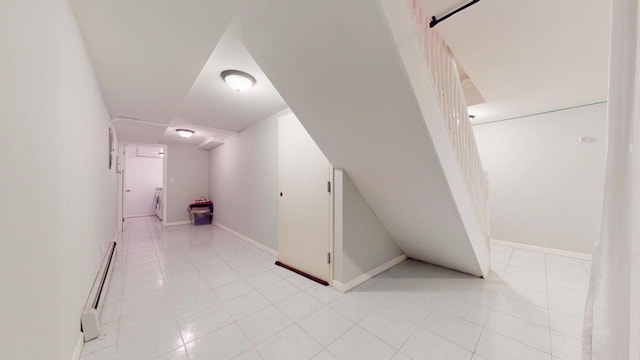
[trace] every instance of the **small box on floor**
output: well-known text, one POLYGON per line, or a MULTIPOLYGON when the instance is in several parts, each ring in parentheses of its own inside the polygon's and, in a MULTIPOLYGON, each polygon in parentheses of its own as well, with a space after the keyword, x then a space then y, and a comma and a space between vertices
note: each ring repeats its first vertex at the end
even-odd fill
POLYGON ((194 225, 202 225, 209 224, 210 214, 210 212, 208 208, 195 208, 190 210, 191 223, 194 225))
POLYGON ((189 205, 188 210, 190 218, 191 224, 196 225, 200 225, 211 224, 212 222, 214 208, 212 202, 208 200, 203 196, 201 199, 197 200, 189 205))

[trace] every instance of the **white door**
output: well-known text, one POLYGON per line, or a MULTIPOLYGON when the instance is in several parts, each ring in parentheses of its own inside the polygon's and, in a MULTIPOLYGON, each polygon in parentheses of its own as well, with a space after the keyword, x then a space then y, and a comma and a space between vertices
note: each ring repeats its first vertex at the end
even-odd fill
POLYGON ((279 118, 279 184, 280 188, 279 207, 279 228, 278 255, 279 261, 285 265, 328 282, 330 275, 330 266, 328 258, 330 249, 330 205, 331 195, 328 187, 331 173, 331 165, 293 113, 279 118))
POLYGON ((125 181, 125 217, 152 216, 156 214, 156 197, 155 199, 156 188, 163 187, 163 159, 157 155, 161 151, 161 147, 156 147, 137 145, 127 145, 126 170, 124 175, 125 181))

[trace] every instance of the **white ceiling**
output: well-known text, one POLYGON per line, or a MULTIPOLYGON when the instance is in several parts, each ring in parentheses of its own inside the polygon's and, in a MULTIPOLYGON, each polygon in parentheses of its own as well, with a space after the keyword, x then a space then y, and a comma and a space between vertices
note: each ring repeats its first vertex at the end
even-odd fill
POLYGON ((172 142, 185 143, 200 147, 207 143, 210 143, 209 148, 211 148, 224 143, 224 139, 229 136, 236 134, 235 132, 216 129, 185 123, 181 123, 174 123, 166 129, 160 141, 162 143, 168 143, 172 142), (182 138, 175 130, 185 128, 196 132, 189 138, 182 138))
POLYGON ((117 118, 112 120, 113 126, 115 127, 118 138, 119 141, 126 142, 132 142, 150 144, 159 144, 167 129, 167 125, 151 123, 128 119, 117 118))
MULTIPOLYGON (((199 145, 211 138, 218 143, 231 133, 217 130, 241 131, 261 119, 288 107, 242 43, 245 31, 261 24, 270 2, 255 0, 197 0, 186 2, 158 0, 151 7, 142 2, 122 0, 72 0, 103 93, 121 140, 151 143, 180 141, 199 145), (252 74, 257 80, 256 86, 245 93, 237 93, 225 86, 219 72, 227 69, 238 69, 252 74), (176 138, 174 128, 178 126, 195 129, 198 135, 188 140, 176 138), (162 128, 147 123, 161 123, 162 128)), ((610 0, 516 1, 495 1, 483 0, 435 27, 449 45, 458 61, 485 102, 470 107, 470 113, 476 115, 475 122, 498 120, 606 100, 608 37, 608 9, 610 0)), ((426 13, 440 16, 461 4, 460 0, 418 0, 426 13)))
POLYGON ((155 0, 152 7, 145 3, 122 0, 106 1, 72 0, 73 5, 106 101, 120 139, 131 142, 157 143, 180 142, 208 148, 221 144, 225 137, 245 129, 260 120, 287 107, 284 101, 242 44, 241 38, 244 28, 252 24, 243 21, 257 17, 264 10, 261 2, 254 0, 205 0, 182 2, 155 0), (256 78, 256 85, 246 92, 238 93, 227 87, 220 75, 226 69, 243 70, 256 78), (189 140, 176 135, 175 128, 188 128, 197 132, 189 140))
POLYGON ((285 102, 241 42, 239 34, 234 31, 227 31, 221 39, 175 116, 175 121, 185 121, 193 124, 235 131, 242 131, 256 122, 288 107, 285 102), (228 69, 243 71, 250 74, 256 79, 256 84, 249 90, 239 93, 228 87, 219 74, 228 69))
MULTIPOLYGON (((449 45, 451 50, 487 102, 470 107, 470 113, 476 115, 475 122, 486 122, 592 103, 606 100, 607 92, 610 0, 516 1, 497 1, 483 0, 439 24, 435 28, 449 45)), ((457 0, 417 0, 429 15, 440 16, 466 2, 457 0)))
POLYGON ((112 117, 124 117, 153 122, 168 124, 217 44, 242 2, 235 0, 192 0, 186 1, 156 0, 152 2, 123 0, 71 0, 77 18, 104 96, 112 117))
POLYGON ((127 143, 151 144, 184 143, 196 146, 204 150, 208 150, 224 143, 224 139, 229 136, 236 134, 236 132, 220 130, 186 123, 175 122, 170 125, 159 124, 124 118, 117 118, 112 120, 114 126, 118 135, 118 140, 127 143), (195 131, 194 135, 189 138, 181 138, 175 130, 180 128, 186 128, 195 131))

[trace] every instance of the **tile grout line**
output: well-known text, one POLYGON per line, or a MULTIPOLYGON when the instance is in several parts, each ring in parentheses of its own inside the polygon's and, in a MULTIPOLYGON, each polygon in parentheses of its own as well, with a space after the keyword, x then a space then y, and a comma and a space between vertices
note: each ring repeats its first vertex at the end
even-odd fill
MULTIPOLYGON (((225 328, 233 324, 238 328, 243 335, 246 341, 251 345, 251 349, 256 350, 256 353, 262 358, 249 339, 237 322, 237 321, 228 311, 224 306, 224 302, 222 302, 209 283, 205 279, 198 266, 197 267, 189 255, 190 254, 185 253, 186 256, 191 264, 196 270, 209 289, 213 294, 215 298, 219 301, 219 303, 206 309, 202 311, 212 308, 215 306, 222 306, 222 310, 227 314, 232 321, 232 323, 225 325, 220 328, 204 334, 197 338, 195 338, 188 342, 189 343, 184 342, 184 337, 183 342, 187 356, 190 360, 189 352, 187 350, 187 344, 190 344, 196 341, 225 328)), ((219 257, 222 262, 226 265, 233 269, 223 258, 219 257)), ((239 354, 233 358, 236 358, 244 354, 244 352, 239 354)), ((179 324, 178 325, 179 329, 182 337, 182 330, 179 324)), ((180 244, 181 248, 183 246, 180 244)), ((226 284, 222 286, 229 285, 226 284)))
POLYGON ((485 332, 485 330, 490 331, 489 329, 486 329, 488 318, 494 310, 495 300, 496 302, 497 297, 502 289, 505 283, 503 279, 511 263, 514 251, 512 247, 506 264, 505 269, 502 275, 498 292, 491 305, 489 308, 489 313, 482 327, 480 335, 477 340, 476 345, 472 353, 474 355, 476 354, 477 348, 483 335, 485 332))
MULTIPOLYGON (((191 340, 189 344, 233 324, 240 329, 240 332, 245 339, 249 340, 246 333, 238 323, 243 320, 268 308, 273 307, 283 314, 291 323, 273 334, 253 345, 251 341, 247 341, 251 346, 247 349, 234 356, 233 359, 237 359, 253 351, 257 357, 262 359, 263 357, 257 350, 257 346, 266 342, 290 328, 295 326, 312 341, 320 346, 320 351, 314 354, 311 358, 325 352, 333 357, 333 353, 329 352, 328 348, 333 344, 340 340, 345 334, 357 327, 366 333, 395 350, 392 356, 405 355, 400 351, 413 336, 421 329, 461 349, 468 350, 464 347, 428 329, 425 329, 422 325, 442 304, 431 309, 425 314, 421 322, 417 324, 413 323, 415 327, 407 338, 396 348, 374 333, 362 327, 362 323, 370 316, 382 310, 381 305, 377 305, 375 310, 369 313, 356 321, 352 321, 348 318, 352 323, 345 331, 337 335, 337 337, 323 346, 301 326, 300 322, 321 310, 327 309, 335 312, 342 317, 346 317, 343 314, 329 306, 342 297, 332 298, 328 294, 317 293, 318 297, 312 295, 314 287, 307 287, 303 289, 291 283, 288 278, 285 278, 276 273, 274 275, 280 279, 263 287, 259 287, 246 279, 271 271, 273 273, 270 268, 260 265, 266 268, 265 271, 249 276, 245 276, 239 273, 240 278, 222 286, 233 284, 243 280, 248 284, 248 289, 253 289, 247 294, 256 293, 263 297, 267 300, 269 305, 250 314, 237 319, 230 314, 224 306, 223 309, 232 321, 228 324, 219 329, 209 332, 191 340), (261 290, 281 282, 285 282, 297 288, 295 293, 279 300, 282 301, 302 293, 309 296, 319 303, 319 307, 306 314, 297 320, 283 312, 277 305, 277 302, 274 302, 262 294, 261 290), (328 302, 320 299, 330 299, 328 302)), ((495 296, 491 298, 488 306, 469 300, 460 294, 455 294, 451 291, 456 289, 448 286, 445 290, 446 296, 453 296, 459 298, 471 304, 488 308, 489 313, 494 312, 503 313, 495 309, 497 298, 501 292, 508 285, 500 276, 498 281, 491 279, 490 288, 486 289, 472 287, 471 290, 481 290, 482 300, 490 300, 484 295, 491 295, 495 290, 495 296), (492 293, 485 293, 488 289, 492 293)), ((227 303, 245 295, 241 295, 227 300, 227 302, 222 302, 208 281, 204 280, 204 276, 200 269, 195 263, 188 250, 189 249, 196 250, 203 247, 189 247, 189 239, 180 237, 175 243, 177 245, 187 261, 184 266, 188 266, 193 267, 197 274, 199 279, 205 282, 207 291, 211 292, 218 303, 203 310, 197 309, 194 314, 218 306, 222 306, 227 303)), ((126 286, 126 281, 129 277, 128 266, 134 258, 129 258, 130 247, 133 243, 130 237, 125 237, 123 232, 124 258, 122 264, 124 266, 122 278, 123 279, 122 294, 120 301, 120 314, 117 325, 118 331, 118 339, 114 345, 117 355, 120 351, 121 342, 119 340, 123 307, 121 306, 125 299, 124 293, 126 286)), ((154 251, 154 262, 158 265, 165 285, 166 286, 167 274, 165 267, 160 266, 160 253, 167 255, 167 251, 163 251, 163 244, 168 243, 167 239, 163 242, 163 236, 155 236, 153 224, 146 218, 144 223, 147 237, 148 236, 154 251)), ((553 356, 551 334, 551 320, 549 283, 550 279, 549 266, 550 259, 543 253, 543 258, 545 286, 545 292, 547 303, 547 319, 548 323, 546 327, 549 332, 549 356, 553 356)), ((502 334, 491 329, 487 328, 487 320, 486 318, 481 328, 480 334, 475 343, 474 349, 471 353, 473 357, 476 353, 480 341, 485 334, 492 333, 502 336, 529 348, 541 351, 539 348, 502 334)), ((244 265, 240 258, 227 251, 235 248, 232 245, 230 248, 222 249, 224 254, 226 254, 225 258, 220 257, 220 261, 229 266, 230 271, 237 271, 237 268, 228 264, 233 262, 242 267, 250 265, 244 265)), ((182 335, 182 331, 180 325, 177 312, 176 313, 174 322, 180 332, 182 345, 157 356, 165 356, 175 351, 181 347, 184 348, 186 359, 192 358, 186 350, 187 343, 182 335)), ((503 276, 514 266, 514 255, 515 251, 512 247, 504 269, 503 276)), ((507 313, 504 314, 517 320, 540 326, 538 323, 532 322, 507 313)), ((176 311, 175 302, 173 296, 169 296, 167 299, 170 305, 174 305, 172 311, 176 311)), ((461 318, 455 314, 451 314, 457 318, 478 326, 478 323, 461 318)), ((539 306, 524 300, 515 297, 514 299, 533 306, 539 306)), ((264 260, 268 259, 257 256, 256 262, 264 260)), ((144 252, 140 252, 141 259, 145 257, 145 252, 151 249, 148 249, 144 252)), ((585 271, 587 266, 583 261, 582 266, 585 271)), ((202 235, 197 234, 189 236, 196 236, 195 240, 202 235)), ((429 288, 420 291, 431 291, 429 288)), ((165 293, 168 290, 165 286, 165 293)), ((232 236, 233 240, 236 236, 232 236)), ((495 271, 494 274, 499 274, 495 271)), ((111 346, 103 348, 106 349, 111 346)), ((147 264, 147 262, 142 263, 147 264)))
MULTIPOLYGON (((236 319, 224 308, 224 304, 245 295, 241 295, 234 298, 229 299, 225 302, 220 300, 215 293, 215 289, 210 286, 207 282, 210 291, 212 291, 216 297, 220 301, 220 305, 233 321, 233 323, 240 331, 251 346, 251 349, 262 359, 263 357, 255 347, 270 339, 285 330, 294 325, 298 326, 303 332, 311 337, 315 341, 314 339, 301 328, 294 319, 290 318, 287 314, 283 313, 283 315, 289 319, 292 323, 263 340, 254 345, 250 340, 247 335, 238 322, 255 314, 273 305, 278 311, 282 312, 275 303, 265 297, 265 299, 271 304, 259 310, 240 319, 236 319)), ((266 271, 246 277, 242 274, 238 274, 243 278, 221 286, 226 286, 240 281, 244 281, 259 294, 264 297, 260 292, 258 288, 250 282, 246 280, 249 277, 261 274, 271 270, 267 269, 266 271)), ((191 258, 187 255, 190 261, 204 280, 204 278, 198 267, 193 263, 191 258)), ((231 271, 237 271, 234 267, 230 266, 226 260, 220 258, 224 263, 230 267, 231 271)), ((202 338, 222 329, 222 328, 210 332, 199 337, 202 338)), ((297 287, 295 288, 299 291, 289 297, 296 295, 305 291, 297 287)), ((234 357, 233 359, 240 357, 247 352, 244 352, 234 357)), ((276 274, 274 275, 280 277, 280 281, 287 281, 287 279, 282 278, 276 274)), ((190 343, 197 340, 199 338, 194 338, 190 343)), ((230 324, 223 327, 224 328, 232 324, 230 324)), ((270 284, 264 287, 266 287, 273 284, 270 284)), ((261 248, 260 250, 264 252, 261 248)))
MULTIPOLYGON (((394 357, 400 354, 407 356, 403 353, 401 353, 401 350, 406 344, 417 332, 421 327, 419 323, 416 327, 408 337, 403 342, 398 348, 395 354, 394 353, 394 357)), ((436 309, 432 309, 425 317, 422 321, 426 320, 431 314, 436 309)))
POLYGON ((547 268, 547 254, 544 254, 544 262, 545 276, 546 294, 548 311, 547 312, 548 323, 549 339, 549 353, 552 359, 553 357, 553 342, 551 338, 552 337, 551 320, 551 305, 549 293, 549 276, 547 268))
MULTIPOLYGON (((164 284, 166 284, 166 279, 163 268, 160 264, 159 258, 157 252, 155 241, 156 240, 149 228, 150 227, 149 220, 145 219, 145 224, 146 234, 151 242, 151 246, 153 249, 154 255, 156 259, 155 262, 160 270, 163 280, 164 284)), ((176 316, 176 320, 167 323, 162 325, 163 326, 169 325, 173 322, 176 326, 180 334, 182 344, 166 352, 153 357, 155 359, 170 353, 182 347, 185 349, 185 354, 187 355, 187 359, 189 359, 189 355, 188 355, 180 327, 177 318, 177 314, 173 314, 176 316)), ((130 243, 128 240, 127 245, 127 264, 129 260, 128 256, 130 243)), ((148 264, 153 263, 153 261, 150 261, 143 264, 148 264)), ((120 341, 118 339, 118 345, 120 345, 120 341)), ((168 295, 170 299, 170 295, 166 294, 168 295)), ((123 299, 124 301, 124 294, 123 299)), ((126 278, 126 272, 125 275, 126 278)))
MULTIPOLYGON (((175 314, 174 314, 176 318, 175 323, 180 334, 182 342, 182 347, 187 358, 189 360, 190 356, 187 350, 186 344, 184 337, 182 333, 182 329, 179 322, 178 315, 175 311, 175 304, 173 303, 171 295, 168 294, 171 304, 175 314)), ((147 222, 147 229, 151 238, 152 244, 156 258, 158 262, 158 265, 162 274, 165 286, 167 285, 165 270, 160 264, 158 253, 156 247, 156 241, 155 237, 150 232, 148 220, 147 222)), ((173 349, 160 356, 173 352, 180 347, 173 349)), ((178 242, 178 245, 184 254, 182 247, 181 242, 178 242)), ((191 259, 186 253, 185 252, 185 254, 191 263, 191 259)))
MULTIPOLYGON (((518 339, 516 339, 492 329, 488 329, 486 330, 497 334, 525 346, 550 355, 551 357, 551 346, 548 354, 546 352, 536 347, 522 341, 518 339)), ((497 310, 492 310, 520 321, 522 321, 532 325, 548 329, 551 334, 550 324, 550 320, 548 318, 549 326, 544 326, 529 320, 523 319, 513 315, 497 310)), ((515 299, 520 302, 526 303, 526 304, 538 307, 543 308, 547 311, 547 316, 550 317, 550 309, 546 308, 530 303, 526 301, 515 299)), ((546 262, 545 265, 545 285, 547 276, 546 271, 546 262)), ((528 251, 538 253, 538 252, 527 250, 522 251, 528 251)), ((545 263, 546 261, 546 255, 545 257, 545 263)), ((541 254, 545 255, 544 253, 541 254)), ((548 291, 547 294, 548 297, 548 291)))

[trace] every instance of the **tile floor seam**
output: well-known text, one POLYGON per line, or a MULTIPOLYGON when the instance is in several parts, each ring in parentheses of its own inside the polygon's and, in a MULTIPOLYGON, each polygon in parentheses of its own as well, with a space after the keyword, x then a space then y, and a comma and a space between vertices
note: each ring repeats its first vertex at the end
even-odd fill
MULTIPOLYGON (((172 352, 181 347, 185 348, 185 353, 187 353, 186 349, 186 345, 183 338, 181 329, 177 319, 176 318, 175 323, 176 327, 180 333, 180 337, 182 342, 182 344, 166 352, 153 357, 152 359, 158 358, 172 352)), ((151 241, 152 246, 156 260, 154 261, 159 264, 160 269, 164 283, 166 283, 166 278, 163 270, 160 266, 160 262, 158 257, 155 242, 151 241)), ((149 227, 148 222, 146 225, 147 233, 148 235, 152 235, 149 227)), ((129 251, 129 244, 127 244, 127 256, 129 251)), ((119 350, 118 348, 116 354, 119 354, 119 350)), ((189 359, 188 353, 186 358, 189 359)), ((162 326, 170 324, 170 322, 162 326)), ((128 255, 127 257, 127 263, 128 261, 128 255)), ((126 278, 126 272, 125 274, 125 280, 126 278)), ((151 263, 152 261, 147 262, 151 263)), ((120 341, 117 342, 120 344, 120 341)), ((120 336, 120 330, 119 333, 120 336)))
MULTIPOLYGON (((321 349, 325 349, 320 343, 295 322, 293 322, 293 323, 289 325, 275 333, 271 336, 265 339, 264 339, 255 345, 256 347, 264 343, 270 339, 290 328, 293 326, 295 326, 304 333, 311 338, 311 340, 315 342, 319 345, 321 349)), ((314 355, 314 356, 323 351, 321 350, 319 352, 314 355)))
MULTIPOLYGON (((321 344, 309 333, 299 324, 299 322, 306 318, 311 316, 316 312, 324 308, 325 308, 329 309, 333 311, 330 307, 327 306, 327 304, 323 304, 321 307, 306 315, 302 318, 297 321, 291 319, 301 330, 315 341, 319 343, 323 349, 327 350, 328 352, 328 346, 340 338, 340 336, 333 340, 326 346, 324 346, 321 344)), ((354 324, 341 334, 342 335, 352 329, 356 324, 354 322, 354 324)))
MULTIPOLYGON (((495 298, 494 300, 489 308, 489 314, 485 320, 483 325, 479 336, 473 351, 472 354, 475 355, 477 350, 477 347, 484 334, 484 333, 489 330, 486 328, 486 324, 488 320, 488 318, 493 310, 493 306, 495 305, 495 298)), ((511 249, 509 255, 508 260, 507 258, 505 269, 502 275, 499 276, 503 277, 511 262, 513 255, 514 251, 515 250, 511 249)), ((498 292, 500 291, 500 289, 504 286, 504 282, 502 279, 498 292)))
MULTIPOLYGON (((180 334, 180 338, 183 344, 175 348, 157 356, 154 356, 152 359, 158 358, 175 350, 181 347, 185 349, 186 354, 186 348, 184 340, 180 326, 177 319, 176 319, 174 324, 178 330, 180 334)), ((160 265, 160 260, 158 256, 156 246, 153 240, 151 242, 155 257, 159 267, 162 275, 163 281, 166 285, 166 276, 163 269, 160 265)), ((148 235, 153 236, 149 228, 149 224, 148 221, 146 225, 148 235)), ((166 326, 165 324, 161 326, 166 326)))
MULTIPOLYGON (((249 317, 256 313, 262 311, 267 307, 261 309, 254 313, 245 317, 235 320, 235 318, 229 314, 234 321, 234 324, 238 327, 249 343, 259 356, 262 357, 256 347, 261 344, 272 338, 281 332, 287 329, 292 326, 297 325, 297 322, 279 309, 274 303, 267 299, 270 303, 270 305, 266 307, 273 306, 292 322, 289 326, 287 326, 268 337, 255 344, 252 343, 245 332, 242 328, 237 322, 244 319, 249 317)), ((313 339, 315 342, 315 339, 308 334, 307 334, 305 330, 298 325, 298 328, 313 339)), ((244 354, 238 354, 238 357, 244 354)), ((264 251, 264 250, 258 248, 259 250, 264 251)), ((310 313, 306 316, 311 315, 310 313)))
MULTIPOLYGON (((153 241, 153 235, 150 226, 149 222, 146 223, 147 232, 151 239, 151 242, 155 257, 161 272, 164 284, 167 284, 167 281, 165 271, 160 264, 160 259, 155 241, 153 241)), ((172 308, 172 311, 174 311, 174 316, 176 319, 174 322, 177 329, 180 334, 180 338, 182 342, 182 347, 186 350, 186 345, 182 331, 179 323, 177 317, 179 316, 175 313, 175 309, 172 308)), ((179 348, 179 346, 165 353, 166 354, 179 348)), ((170 297, 172 295, 167 295, 170 297)), ((188 353, 187 356, 188 358, 188 353)))
MULTIPOLYGON (((456 343, 449 339, 448 339, 441 335, 429 329, 421 328, 421 329, 430 333, 430 334, 435 336, 451 344, 455 345, 455 346, 465 350, 465 351, 469 352, 473 355, 475 352, 475 347, 473 351, 472 351, 456 343)), ((477 345, 477 341, 478 343, 480 338, 479 336, 476 342, 476 347, 477 345)))
POLYGON ((330 354, 335 358, 334 354, 329 349, 330 346, 339 340, 341 336, 347 333, 357 326, 356 322, 355 324, 354 322, 353 325, 349 327, 346 331, 344 331, 340 337, 338 337, 327 344, 327 345, 322 349, 328 352, 330 354))
MULTIPOLYGON (((206 280, 199 267, 194 263, 192 259, 183 249, 183 245, 180 243, 179 245, 188 260, 195 269, 199 276, 207 285, 208 291, 212 292, 213 296, 220 302, 218 303, 222 303, 218 296, 215 292, 214 290, 206 280)), ((226 263, 222 258, 221 261, 223 261, 226 265, 226 263)))
MULTIPOLYGON (((426 331, 425 336, 433 336, 434 345, 441 343, 447 351, 457 351, 464 350, 475 356, 481 340, 491 334, 488 338, 502 338, 518 346, 522 346, 559 359, 558 355, 553 352, 554 342, 551 338, 552 332, 560 336, 560 344, 574 346, 576 338, 570 327, 563 327, 558 331, 553 330, 551 321, 552 313, 549 307, 543 309, 547 312, 545 325, 532 321, 526 313, 528 308, 520 306, 539 306, 540 301, 536 301, 538 294, 525 292, 520 296, 512 297, 506 291, 508 285, 505 281, 505 274, 511 279, 511 273, 509 269, 522 268, 516 272, 521 273, 535 275, 536 269, 545 271, 544 275, 546 299, 550 304, 551 292, 550 278, 554 280, 554 294, 558 309, 554 313, 572 318, 576 317, 572 313, 566 314, 571 309, 565 305, 573 301, 582 301, 583 291, 582 283, 588 275, 587 262, 581 262, 581 268, 585 275, 570 277, 557 277, 562 274, 563 269, 567 269, 569 275, 574 274, 576 267, 563 261, 557 262, 554 256, 554 278, 550 272, 551 258, 545 255, 536 252, 515 250, 507 247, 497 247, 492 256, 500 271, 495 271, 481 282, 477 282, 474 278, 458 275, 442 278, 450 280, 442 282, 435 281, 433 289, 428 282, 424 283, 408 282, 412 286, 408 289, 416 289, 418 294, 436 294, 430 299, 435 299, 434 306, 423 314, 418 308, 414 310, 408 307, 406 315, 416 314, 422 316, 422 321, 415 325, 406 338, 396 347, 383 339, 384 335, 384 327, 366 325, 372 330, 363 327, 364 321, 369 317, 379 312, 386 298, 380 298, 371 293, 364 292, 340 294, 327 293, 296 279, 291 280, 296 277, 286 276, 272 269, 270 263, 273 257, 261 248, 239 245, 236 236, 218 235, 214 226, 210 229, 187 227, 176 227, 170 231, 164 228, 156 226, 152 218, 136 222, 132 220, 128 233, 123 235, 121 241, 123 246, 122 259, 117 270, 123 270, 118 279, 122 282, 121 293, 119 315, 117 319, 118 338, 115 343, 100 350, 109 349, 103 354, 118 354, 122 351, 120 347, 122 343, 120 330, 122 325, 123 304, 151 293, 157 288, 152 285, 138 292, 137 288, 138 284, 144 284, 144 279, 148 278, 153 280, 154 272, 159 270, 163 283, 158 294, 162 293, 167 294, 166 299, 158 297, 159 304, 171 305, 172 321, 162 326, 175 326, 180 333, 180 345, 155 357, 170 356, 171 352, 178 351, 181 347, 185 353, 176 354, 191 360, 192 356, 186 350, 188 345, 219 330, 208 331, 189 341, 185 341, 179 321, 187 317, 179 315, 179 298, 190 298, 196 295, 187 295, 193 292, 211 294, 184 308, 192 314, 187 316, 195 316, 216 306, 220 306, 231 321, 229 324, 240 330, 235 336, 242 337, 249 347, 232 357, 238 359, 250 354, 260 359, 265 358, 258 350, 259 345, 269 341, 283 332, 295 325, 300 335, 309 340, 309 345, 314 344, 313 349, 321 349, 310 357, 317 356, 326 351, 326 355, 334 356, 329 347, 342 339, 341 347, 350 347, 357 344, 346 343, 344 336, 358 326, 358 333, 381 346, 388 347, 390 356, 394 357, 405 354, 401 350, 414 337, 418 331, 426 331), (246 303, 242 307, 249 306, 250 314, 239 317, 232 317, 225 304, 239 297, 234 297, 223 302, 216 290, 205 277, 201 269, 205 269, 203 264, 211 262, 206 257, 216 257, 211 263, 218 261, 228 267, 228 271, 236 271, 240 278, 222 286, 240 283, 241 279, 247 283, 246 290, 250 290, 249 294, 255 294, 264 299, 265 306, 261 305, 263 301, 253 301, 248 298, 246 303), (353 316, 347 318, 350 324, 346 330, 333 339, 324 346, 301 326, 302 322, 319 311, 331 310, 343 318, 342 312, 352 309, 368 315, 361 317, 357 316, 357 321, 350 320, 353 316), (254 344, 250 341, 245 330, 238 324, 243 320, 263 311, 272 306, 289 321, 289 325, 254 344), (500 314, 516 321, 527 329, 529 325, 544 328, 549 334, 549 353, 543 351, 539 348, 528 344, 536 332, 530 333, 527 339, 527 333, 522 334, 526 337, 517 336, 524 340, 512 339, 511 334, 503 335, 505 329, 498 327, 490 329, 487 326, 488 317, 491 313, 500 314), (452 340, 424 326, 424 321, 441 307, 454 311, 449 315, 455 317, 455 322, 462 331, 469 329, 469 336, 461 338, 457 337, 452 340), (284 311, 287 305, 295 305, 290 302, 283 302, 297 295, 313 306, 313 310, 298 319, 296 312, 284 311), (283 297, 275 296, 266 297, 263 292, 271 286, 282 283, 290 286, 275 287, 271 293, 285 290, 287 294, 295 288, 295 293, 283 297), (439 297, 443 299, 457 299, 454 307, 442 307, 439 297), (252 265, 251 257, 254 257, 255 265, 261 269, 258 273, 252 274, 256 269, 248 269, 241 273, 237 270, 252 265), (565 290, 561 288, 563 281, 577 281, 576 286, 572 286, 565 290), (179 285, 172 286, 171 290, 166 286, 170 271, 172 279, 179 285), (466 347, 457 344, 468 344, 470 339, 474 340, 473 351, 469 351, 466 347), (495 309, 499 296, 501 299, 500 310, 495 309), (271 277, 269 275, 259 276, 270 271, 276 275, 271 277), (150 257, 150 251, 153 251, 153 261, 147 261, 150 257), (180 285, 183 278, 188 282, 184 286, 180 285), (361 311, 356 309, 362 305, 367 306, 361 311), (251 277, 256 277, 253 282, 247 281, 251 277), (542 258, 543 269, 539 268, 540 262, 542 258), (132 273, 136 280, 131 282, 132 273), (133 290, 125 294, 125 289, 133 290), (439 287, 440 283, 449 285, 439 287), (201 284, 206 285, 199 291, 201 284), (467 313, 466 317, 461 311, 467 313), (256 306, 260 309, 253 310, 256 306), (182 277, 184 271, 186 277, 182 277)), ((426 270, 428 274, 454 274, 445 269, 426 264, 408 262, 403 265, 387 270, 391 273, 395 272, 399 277, 393 277, 400 285, 407 274, 406 279, 414 279, 414 276, 426 270)), ((380 289, 387 281, 383 275, 372 279, 368 283, 370 287, 380 289)), ((402 286, 396 290, 396 296, 404 297, 413 293, 404 291, 402 286)), ((534 286, 537 276, 531 276, 522 280, 526 290, 527 282, 531 282, 534 286)), ((483 346, 484 355, 494 352, 498 349, 488 347, 486 341, 483 346)), ((156 322, 162 322, 165 316, 156 317, 156 322)), ((246 325, 251 325, 252 320, 242 322, 246 325)), ((428 276, 424 279, 435 279, 439 277, 428 276)), ((149 300, 151 304, 156 302, 152 296, 149 300)), ((401 325, 402 329, 409 330, 405 325, 401 325)), ((283 341, 286 337, 280 336, 279 341, 283 341)), ((142 348, 150 346, 141 344, 142 348)), ((130 338, 133 344, 136 339, 130 338)), ((90 355, 94 351, 82 355, 90 355)), ((403 330, 402 336, 407 336, 403 330)), ((179 339, 176 333, 175 340, 179 339)), ((311 348, 306 352, 311 353, 311 348)), ((404 299, 412 299, 410 296, 404 299)), ((342 360, 342 354, 338 359, 342 360)))
MULTIPOLYGON (((242 328, 238 323, 238 321, 250 316, 250 315, 240 319, 236 319, 230 314, 226 308, 224 308, 224 303, 217 304, 211 307, 218 306, 222 306, 222 310, 229 316, 232 322, 222 327, 200 335, 199 337, 194 337, 193 339, 186 343, 183 342, 186 350, 186 345, 194 342, 220 330, 227 327, 232 324, 234 325, 241 331, 248 343, 254 346, 242 328)), ((181 333, 182 335, 182 330, 181 333)))
MULTIPOLYGON (((454 344, 458 346, 461 346, 457 344, 450 340, 445 338, 432 330, 424 327, 421 326, 423 325, 419 325, 418 328, 422 328, 422 329, 427 331, 454 344)), ((450 316, 452 316, 458 318, 458 319, 463 321, 472 325, 479 326, 481 326, 473 322, 463 318, 457 315, 454 314, 450 316)), ((474 350, 469 350, 463 347, 466 350, 470 352, 474 353, 478 343, 480 339, 479 335, 477 339, 475 342, 474 346, 474 350)), ((485 325, 482 325, 481 328, 484 329, 485 325)))
POLYGON ((547 316, 548 323, 549 341, 549 353, 552 359, 553 359, 553 344, 551 338, 551 306, 549 294, 549 283, 547 267, 548 255, 544 253, 544 263, 545 275, 546 295, 548 307, 547 316))
MULTIPOLYGON (((359 324, 364 321, 367 317, 371 315, 372 314, 369 314, 361 319, 357 322, 354 324, 359 327, 364 331, 375 337, 389 346, 395 350, 399 351, 401 347, 397 348, 376 334, 370 331, 364 327, 359 324)), ((414 324, 415 328, 411 335, 413 335, 417 330, 421 328, 422 327, 418 324, 414 324)), ((404 343, 411 337, 408 337, 403 343, 404 346, 404 343)), ((426 318, 426 316, 423 320, 423 322, 426 318)), ((348 331, 351 329, 347 330, 348 331)))
MULTIPOLYGON (((323 348, 330 352, 328 348, 331 345, 341 338, 339 337, 338 337, 330 342, 323 348)), ((350 331, 358 325, 355 323, 353 323, 350 327, 345 330, 342 334, 343 335, 350 331)), ((303 330, 304 332, 304 329, 303 330)))
MULTIPOLYGON (((532 348, 538 349, 539 351, 547 353, 551 355, 551 344, 549 344, 549 352, 542 350, 524 342, 523 341, 511 336, 510 334, 504 333, 501 332, 495 329, 489 328, 487 326, 487 330, 491 331, 500 335, 507 338, 525 345, 532 348)), ((498 311, 496 311, 503 315, 508 316, 519 321, 527 322, 528 324, 537 326, 545 329, 549 331, 549 340, 551 331, 550 328, 513 316, 509 314, 498 311)))
MULTIPOLYGON (((405 345, 415 334, 420 328, 421 328, 419 324, 412 332, 402 343, 398 348, 396 352, 393 357, 394 357, 399 353, 405 356, 407 356, 401 352, 401 350, 405 345)), ((434 309, 430 312, 433 313, 434 309)))
MULTIPOLYGON (((120 302, 124 302, 124 293, 126 286, 127 273, 127 269, 129 258, 128 259, 129 249, 129 242, 128 235, 126 241, 125 238, 124 229, 122 232, 122 239, 126 246, 124 263, 123 268, 123 290, 122 288, 123 296, 120 302)), ((115 354, 118 355, 121 349, 120 348, 121 343, 120 338, 122 327, 121 317, 118 321, 118 338, 116 342, 116 350, 115 354)))

